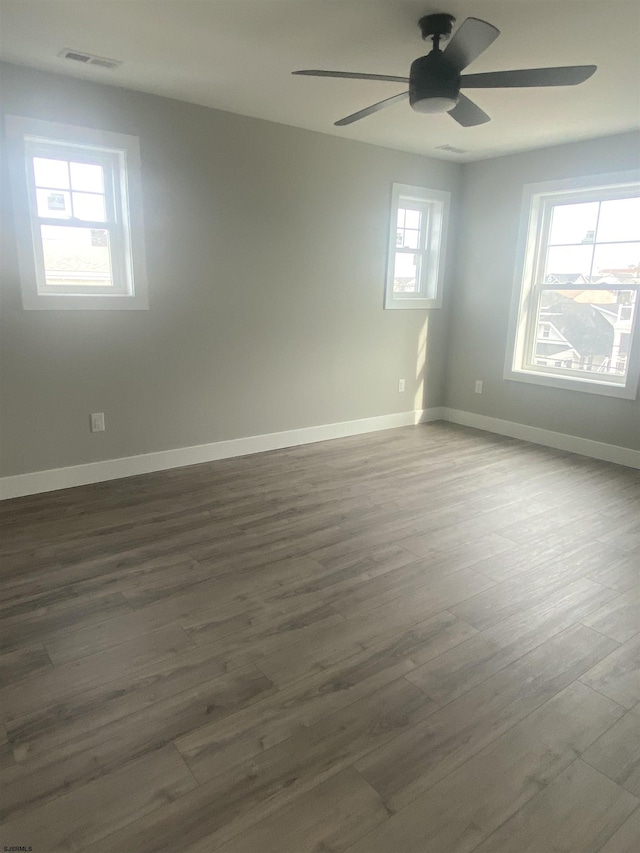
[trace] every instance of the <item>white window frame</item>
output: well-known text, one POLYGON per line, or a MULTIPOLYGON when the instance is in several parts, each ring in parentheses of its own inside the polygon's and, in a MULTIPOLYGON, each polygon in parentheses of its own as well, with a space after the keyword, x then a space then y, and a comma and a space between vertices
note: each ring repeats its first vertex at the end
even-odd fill
POLYGON ((144 238, 139 140, 133 136, 16 116, 7 116, 5 120, 10 167, 22 301, 24 310, 144 310, 148 308, 148 287, 144 238), (41 217, 37 211, 33 162, 33 156, 47 156, 102 164, 105 176, 106 223, 41 217), (113 285, 92 286, 90 290, 72 286, 66 290, 60 285, 45 285, 40 224, 74 227, 80 226, 108 231, 113 285))
POLYGON ((391 209, 384 308, 389 309, 430 309, 442 307, 444 268, 451 193, 444 191, 395 183, 392 186, 391 209), (393 285, 396 256, 399 252, 419 255, 419 291, 412 293, 394 293, 393 285), (396 244, 398 208, 418 209, 422 214, 418 250, 398 248, 396 244))
MULTIPOLYGON (((549 212, 553 204, 603 200, 637 195, 640 190, 640 169, 631 171, 532 184, 524 186, 520 227, 504 374, 505 379, 569 390, 573 390, 635 400, 640 376, 640 319, 640 303, 636 310, 636 317, 630 340, 627 373, 626 377, 603 376, 597 373, 577 375, 575 370, 562 367, 536 365, 532 363, 533 342, 537 329, 537 293, 546 285, 539 281, 538 271, 543 263, 549 224, 549 212)), ((634 289, 632 285, 620 285, 619 289, 634 289)))

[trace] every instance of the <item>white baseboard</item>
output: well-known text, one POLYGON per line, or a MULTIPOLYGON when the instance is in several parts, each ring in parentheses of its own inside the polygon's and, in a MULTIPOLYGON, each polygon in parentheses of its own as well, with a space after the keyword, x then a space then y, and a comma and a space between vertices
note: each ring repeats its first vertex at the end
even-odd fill
POLYGON ((443 410, 437 408, 410 411, 350 421, 291 430, 156 452, 0 478, 0 500, 57 490, 223 459, 343 437, 428 422, 441 419, 443 410))
POLYGON ((443 420, 518 439, 633 468, 640 468, 640 451, 531 426, 478 414, 444 407, 441 411, 443 420))
POLYGON ((428 409, 412 411, 285 431, 156 452, 0 478, 0 500, 35 494, 207 462, 337 438, 435 421, 444 420, 594 458, 640 469, 640 451, 630 449, 477 414, 443 407, 433 407, 428 409))

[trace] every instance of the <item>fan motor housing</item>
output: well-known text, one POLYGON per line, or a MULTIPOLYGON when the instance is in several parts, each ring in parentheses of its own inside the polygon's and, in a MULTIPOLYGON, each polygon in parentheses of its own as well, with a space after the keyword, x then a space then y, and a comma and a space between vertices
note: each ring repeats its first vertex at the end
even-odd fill
POLYGON ((458 102, 461 82, 460 74, 445 58, 443 53, 439 51, 434 51, 429 54, 418 58, 411 64, 409 89, 410 105, 415 111, 424 113, 443 112, 453 109, 458 102))

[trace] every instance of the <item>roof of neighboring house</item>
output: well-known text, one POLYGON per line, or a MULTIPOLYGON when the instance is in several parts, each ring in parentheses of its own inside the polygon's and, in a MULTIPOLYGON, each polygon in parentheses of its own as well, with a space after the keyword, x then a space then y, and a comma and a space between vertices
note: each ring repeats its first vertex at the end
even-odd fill
POLYGON ((546 283, 551 284, 588 284, 587 278, 582 273, 576 272, 578 273, 551 273, 547 275, 546 283))
POLYGON ((572 358, 579 354, 565 341, 538 341, 536 343, 536 355, 541 357, 550 358, 558 358, 567 359, 572 358))
POLYGON ((548 307, 541 310, 540 318, 545 319, 548 315, 553 317, 553 325, 573 349, 582 357, 602 355, 606 356, 610 355, 613 343, 614 333, 613 326, 595 306, 585 302, 579 302, 558 290, 552 297, 552 302, 548 307))

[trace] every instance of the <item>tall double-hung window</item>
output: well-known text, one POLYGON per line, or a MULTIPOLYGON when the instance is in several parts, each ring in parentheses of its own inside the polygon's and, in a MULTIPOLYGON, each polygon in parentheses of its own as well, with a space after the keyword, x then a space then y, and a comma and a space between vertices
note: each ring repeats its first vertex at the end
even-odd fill
POLYGON ((510 347, 507 355, 506 378, 630 398, 636 397, 640 355, 637 329, 640 280, 640 182, 637 174, 624 173, 580 180, 525 187, 522 238, 516 276, 516 290, 512 314, 510 347))

